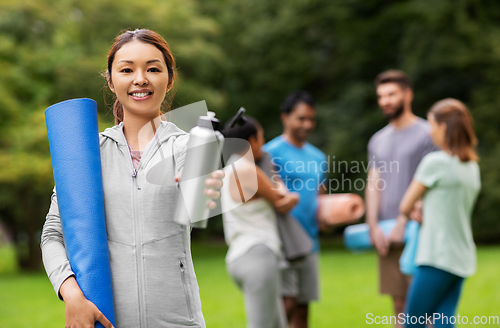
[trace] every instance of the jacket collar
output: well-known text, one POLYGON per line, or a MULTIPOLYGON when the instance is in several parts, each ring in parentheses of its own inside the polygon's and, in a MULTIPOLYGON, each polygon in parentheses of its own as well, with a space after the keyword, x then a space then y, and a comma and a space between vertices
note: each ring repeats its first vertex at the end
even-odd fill
MULTIPOLYGON (((177 127, 174 123, 169 122, 165 121, 160 121, 161 128, 157 129, 157 133, 154 138, 156 139, 156 145, 153 145, 150 149, 147 147, 144 152, 137 170, 146 165, 155 153, 159 150, 161 151, 161 145, 171 137, 175 137, 181 135, 185 135, 186 132, 177 127)), ((114 141, 118 147, 119 151, 123 154, 129 154, 128 144, 124 135, 123 130, 123 123, 119 124, 107 129, 100 134, 104 137, 108 138, 114 141)))
MULTIPOLYGON (((161 130, 156 132, 158 135, 154 137, 157 138, 159 143, 164 143, 169 137, 185 134, 186 132, 180 129, 174 124, 170 122, 165 121, 161 121, 161 130)), ((120 146, 127 146, 127 142, 123 132, 123 122, 110 128, 105 129, 101 134, 103 136, 113 140, 120 146)))

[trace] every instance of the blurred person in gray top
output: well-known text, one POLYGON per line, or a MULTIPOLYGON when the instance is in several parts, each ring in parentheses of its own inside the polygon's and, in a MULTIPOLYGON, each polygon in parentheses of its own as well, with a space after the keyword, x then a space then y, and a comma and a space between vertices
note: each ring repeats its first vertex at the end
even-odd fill
MULTIPOLYGON (((368 144, 368 157, 369 162, 368 181, 365 191, 365 199, 367 207, 366 222, 370 227, 370 237, 378 253, 379 264, 380 292, 384 294, 389 294, 393 298, 395 315, 403 312, 405 300, 410 278, 401 273, 399 267, 399 258, 403 249, 402 241, 405 229, 406 221, 400 219, 389 236, 385 236, 377 223, 382 220, 393 219, 398 217, 399 204, 412 179, 419 162, 427 153, 436 150, 429 135, 430 127, 427 121, 413 114, 411 105, 413 98, 413 92, 411 83, 408 77, 404 72, 397 70, 389 70, 379 74, 375 80, 378 104, 390 123, 373 135, 368 144)), ((414 209, 414 216, 420 215, 421 201, 414 209)))

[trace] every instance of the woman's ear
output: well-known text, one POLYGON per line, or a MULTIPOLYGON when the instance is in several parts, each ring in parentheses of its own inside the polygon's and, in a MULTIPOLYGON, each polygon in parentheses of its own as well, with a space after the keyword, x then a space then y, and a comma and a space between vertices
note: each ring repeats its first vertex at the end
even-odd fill
POLYGON ((111 77, 109 71, 106 71, 106 77, 108 85, 108 86, 113 93, 115 93, 114 87, 112 81, 111 82, 111 77))
POLYGON ((167 86, 166 92, 170 91, 170 90, 173 86, 175 78, 175 73, 172 73, 172 78, 170 82, 167 86))
POLYGON ((445 134, 446 136, 447 126, 445 122, 444 122, 442 122, 438 124, 439 129, 444 137, 445 134))

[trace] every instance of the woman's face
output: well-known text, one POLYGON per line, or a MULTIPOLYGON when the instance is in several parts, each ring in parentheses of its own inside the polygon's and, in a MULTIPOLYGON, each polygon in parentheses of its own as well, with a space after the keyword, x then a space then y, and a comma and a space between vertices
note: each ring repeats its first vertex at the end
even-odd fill
POLYGON ((124 121, 129 117, 137 117, 149 119, 154 119, 160 115, 161 104, 167 92, 170 88, 169 83, 169 76, 166 63, 162 52, 152 44, 145 43, 138 40, 134 40, 125 44, 116 52, 111 71, 111 78, 108 83, 112 92, 116 94, 117 100, 122 104, 124 111, 124 121))
POLYGON ((249 142, 251 146, 251 149, 253 154, 254 160, 257 160, 261 158, 262 154, 262 146, 263 146, 265 142, 263 129, 259 127, 258 129, 257 127, 257 134, 256 136, 252 136, 249 138, 249 142))
POLYGON ((442 149, 446 149, 447 148, 445 139, 446 131, 446 124, 444 123, 439 123, 435 120, 434 115, 430 114, 428 114, 428 121, 430 125, 431 129, 430 134, 434 144, 438 147, 442 149))

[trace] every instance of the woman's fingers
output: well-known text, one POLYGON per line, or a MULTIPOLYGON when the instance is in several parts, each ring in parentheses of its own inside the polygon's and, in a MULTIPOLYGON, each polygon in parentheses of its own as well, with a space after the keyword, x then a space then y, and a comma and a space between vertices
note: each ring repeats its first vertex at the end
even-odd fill
POLYGON ((223 170, 219 170, 212 172, 211 177, 211 178, 215 179, 219 179, 220 180, 224 178, 225 176, 225 174, 223 170))
POLYGON ((219 199, 221 194, 219 191, 212 189, 208 188, 204 190, 205 194, 209 197, 215 200, 215 199, 219 199))
POLYGON ((210 209, 214 209, 218 206, 217 205, 214 201, 210 201, 207 203, 207 207, 210 209))
POLYGON ((205 182, 206 186, 212 188, 217 189, 217 190, 221 188, 223 184, 222 180, 213 178, 209 178, 205 180, 205 182))
MULTIPOLYGON (((225 174, 223 170, 219 170, 212 172, 209 179, 208 177, 205 181, 206 186, 212 188, 216 189, 220 189, 223 185, 222 180, 225 176, 225 174)), ((175 175, 174 180, 175 182, 179 182, 181 180, 182 176, 182 171, 175 175)))
MULTIPOLYGON (((211 177, 205 180, 205 183, 207 187, 212 188, 218 190, 222 187, 223 183, 222 180, 225 176, 225 174, 223 170, 219 170, 212 172, 211 177)), ((218 197, 217 195, 218 199, 220 195, 220 192, 218 197)))
POLYGON ((111 322, 104 316, 102 312, 98 311, 98 314, 95 316, 96 320, 97 321, 101 323, 105 328, 114 328, 111 322))
POLYGON ((92 302, 86 299, 83 295, 80 297, 74 298, 68 297, 65 301, 65 312, 66 318, 65 327, 70 328, 81 328, 94 327, 95 322, 98 321, 106 328, 113 328, 112 324, 99 310, 92 302))

